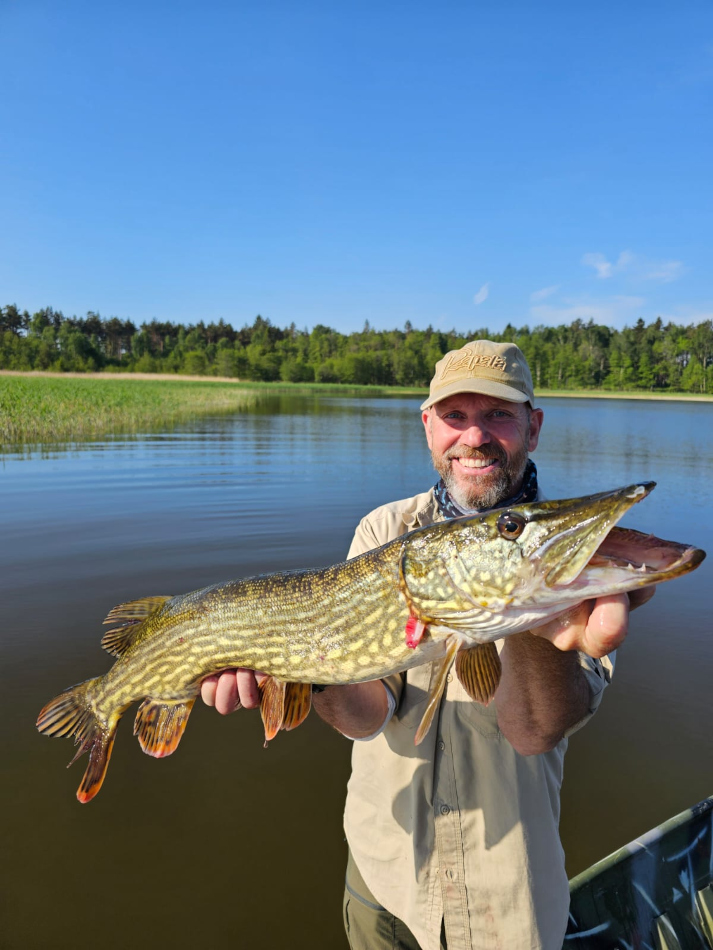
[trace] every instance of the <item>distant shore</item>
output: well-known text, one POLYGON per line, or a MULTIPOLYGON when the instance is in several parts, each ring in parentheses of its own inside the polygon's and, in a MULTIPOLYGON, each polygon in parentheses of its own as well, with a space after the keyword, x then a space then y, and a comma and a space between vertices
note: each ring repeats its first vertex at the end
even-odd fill
POLYGON ((618 399, 660 401, 713 402, 713 395, 689 393, 663 393, 632 391, 607 392, 599 390, 556 391, 535 391, 536 398, 570 398, 618 399))
MULTIPOLYGON (((267 382, 215 376, 116 372, 106 372, 88 373, 0 370, 0 377, 9 376, 66 379, 92 379, 104 381, 125 380, 213 383, 227 384, 241 388, 248 388, 253 391, 273 390, 340 393, 338 392, 425 396, 429 390, 422 387, 411 387, 326 383, 293 383, 282 381, 267 382)), ((664 401, 713 402, 713 395, 677 392, 608 391, 598 390, 536 390, 536 398, 575 398, 620 399, 664 401)))

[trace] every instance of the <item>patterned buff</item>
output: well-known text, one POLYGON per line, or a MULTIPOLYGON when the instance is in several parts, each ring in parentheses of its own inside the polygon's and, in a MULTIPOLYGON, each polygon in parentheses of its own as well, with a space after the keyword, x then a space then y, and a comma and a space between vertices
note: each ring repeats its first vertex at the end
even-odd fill
POLYGON ((490 509, 463 509, 457 504, 448 491, 441 478, 434 487, 435 497, 440 511, 444 518, 448 519, 470 514, 477 514, 483 511, 508 507, 521 503, 535 501, 538 493, 537 471, 534 462, 528 459, 524 473, 522 489, 516 495, 505 499, 490 509))

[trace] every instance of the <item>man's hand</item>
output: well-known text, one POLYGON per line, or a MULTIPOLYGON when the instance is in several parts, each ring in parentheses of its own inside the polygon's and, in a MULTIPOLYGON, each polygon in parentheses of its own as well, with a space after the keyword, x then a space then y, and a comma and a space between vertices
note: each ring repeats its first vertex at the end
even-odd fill
POLYGON ((561 617, 531 631, 535 635, 546 638, 561 651, 577 650, 595 658, 605 656, 621 645, 627 633, 629 611, 647 602, 655 594, 655 586, 650 586, 627 594, 611 595, 584 602, 561 617))
POLYGON ((260 706, 260 696, 259 685, 266 676, 262 673, 257 673, 250 669, 240 668, 209 676, 201 682, 201 698, 206 705, 213 707, 222 715, 231 713, 242 707, 250 709, 260 706))

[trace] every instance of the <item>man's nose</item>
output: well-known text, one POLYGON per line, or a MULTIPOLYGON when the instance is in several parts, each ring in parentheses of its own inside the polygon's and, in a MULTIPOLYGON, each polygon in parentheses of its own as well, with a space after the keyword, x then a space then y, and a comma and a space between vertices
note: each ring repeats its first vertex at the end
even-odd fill
POLYGON ((462 431, 460 441, 474 448, 481 446, 490 442, 491 438, 487 424, 483 419, 470 420, 468 426, 462 431))

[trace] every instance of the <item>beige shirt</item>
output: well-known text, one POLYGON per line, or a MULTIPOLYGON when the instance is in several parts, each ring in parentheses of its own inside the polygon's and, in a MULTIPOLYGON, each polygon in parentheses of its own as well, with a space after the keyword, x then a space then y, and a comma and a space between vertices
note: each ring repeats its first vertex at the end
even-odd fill
MULTIPOLYGON (((456 677, 450 675, 437 720, 420 746, 414 746, 414 735, 424 710, 431 665, 425 665, 385 680, 398 702, 395 714, 382 733, 367 742, 354 742, 352 775, 348 787, 344 824, 349 845, 365 884, 384 907, 406 923, 424 950, 438 950, 443 918, 449 950, 561 950, 570 900, 558 829, 563 762, 567 739, 547 754, 520 756, 500 732, 494 706, 483 707, 469 698, 456 677)), ((348 554, 351 558, 417 527, 441 520, 432 491, 378 508, 361 520, 348 554)), ((591 716, 611 675, 612 664, 581 655, 580 660, 591 686, 591 716)))

